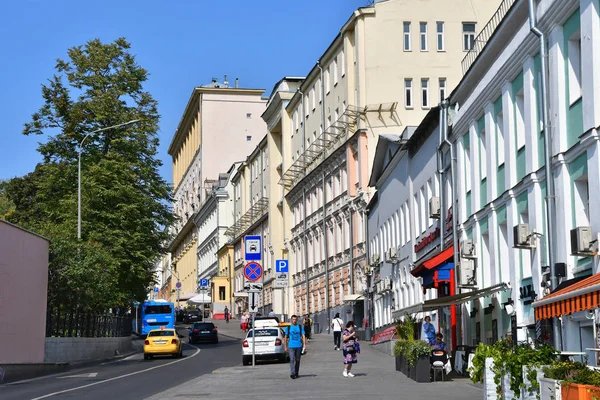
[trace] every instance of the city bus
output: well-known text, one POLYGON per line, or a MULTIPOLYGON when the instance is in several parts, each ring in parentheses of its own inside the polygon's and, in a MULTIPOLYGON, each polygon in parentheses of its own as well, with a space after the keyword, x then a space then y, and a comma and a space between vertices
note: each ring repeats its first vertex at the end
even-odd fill
POLYGON ((147 300, 142 303, 134 304, 136 316, 133 329, 135 333, 142 336, 146 336, 148 332, 154 329, 158 329, 161 327, 175 329, 175 308, 174 303, 163 300, 147 300))

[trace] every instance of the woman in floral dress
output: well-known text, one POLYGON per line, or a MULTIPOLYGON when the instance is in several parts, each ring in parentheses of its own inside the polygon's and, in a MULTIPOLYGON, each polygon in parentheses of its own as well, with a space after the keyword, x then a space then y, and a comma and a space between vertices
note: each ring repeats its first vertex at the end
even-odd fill
POLYGON ((342 334, 342 338, 343 342, 342 346, 344 361, 344 366, 343 377, 354 377, 355 375, 351 373, 352 365, 357 363, 358 339, 356 338, 355 325, 353 321, 349 321, 346 326, 342 334))

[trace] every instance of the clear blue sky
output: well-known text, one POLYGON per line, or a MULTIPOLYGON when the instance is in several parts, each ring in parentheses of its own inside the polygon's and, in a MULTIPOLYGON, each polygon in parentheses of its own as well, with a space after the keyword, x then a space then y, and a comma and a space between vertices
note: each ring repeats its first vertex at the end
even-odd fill
POLYGON ((161 116, 159 157, 164 162, 160 173, 171 183, 171 161, 166 149, 194 86, 209 83, 212 77, 218 77, 221 82, 225 73, 231 83, 239 77, 241 87, 264 88, 269 93, 275 83, 284 76, 305 76, 356 8, 367 5, 367 0, 233 0, 121 1, 113 0, 93 1, 71 0, 66 1, 20 0, 3 3, 1 30, 3 60, 0 65, 2 81, 0 92, 0 180, 30 173, 41 159, 36 150, 38 142, 45 139, 40 136, 25 136, 21 134, 23 125, 41 105, 41 84, 53 75, 56 58, 66 58, 66 50, 96 37, 107 43, 123 35, 130 41, 138 62, 151 73, 146 87, 158 101, 161 116))

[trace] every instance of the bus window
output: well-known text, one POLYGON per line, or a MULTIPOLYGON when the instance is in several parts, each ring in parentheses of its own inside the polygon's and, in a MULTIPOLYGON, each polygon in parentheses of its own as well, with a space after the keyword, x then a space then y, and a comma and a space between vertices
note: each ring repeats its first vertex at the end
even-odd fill
POLYGON ((147 315, 154 314, 170 314, 172 311, 170 306, 168 305, 154 305, 150 306, 146 306, 145 310, 145 314, 147 315))

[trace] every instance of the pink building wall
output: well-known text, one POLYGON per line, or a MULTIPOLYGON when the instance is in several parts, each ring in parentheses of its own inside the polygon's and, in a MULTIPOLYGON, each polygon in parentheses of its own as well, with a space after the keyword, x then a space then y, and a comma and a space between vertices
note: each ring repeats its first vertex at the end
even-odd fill
POLYGON ((45 352, 45 333, 47 302, 48 270, 48 262, 49 242, 43 238, 4 221, 0 221, 0 364, 33 363, 43 363, 45 352))

